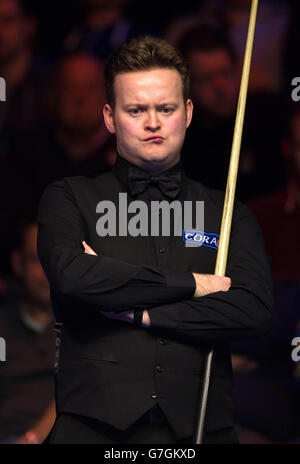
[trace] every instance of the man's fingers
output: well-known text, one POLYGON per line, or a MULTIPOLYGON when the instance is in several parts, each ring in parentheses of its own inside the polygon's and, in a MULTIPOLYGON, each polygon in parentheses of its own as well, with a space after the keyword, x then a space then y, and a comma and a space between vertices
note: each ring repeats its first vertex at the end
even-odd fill
POLYGON ((201 274, 193 273, 196 283, 196 289, 194 297, 204 296, 208 294, 213 293, 220 291, 228 291, 231 285, 231 280, 229 277, 212 275, 213 274, 201 274))
POLYGON ((82 243, 84 247, 85 253, 92 255, 98 256, 97 255, 93 249, 84 241, 82 241, 82 243))
POLYGON ((229 277, 217 276, 220 277, 220 283, 222 287, 223 292, 224 291, 228 291, 231 285, 231 279, 229 277))
POLYGON ((97 255, 93 249, 88 245, 87 246, 86 242, 82 243, 84 244, 85 253, 92 255, 98 256, 97 255))
POLYGON ((207 289, 209 293, 221 291, 228 291, 231 285, 231 279, 228 277, 211 275, 209 279, 209 281, 207 289))

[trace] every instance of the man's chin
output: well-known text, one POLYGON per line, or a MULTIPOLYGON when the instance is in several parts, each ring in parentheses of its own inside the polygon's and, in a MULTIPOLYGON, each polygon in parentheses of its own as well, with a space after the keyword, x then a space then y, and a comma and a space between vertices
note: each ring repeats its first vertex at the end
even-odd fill
POLYGON ((165 163, 170 157, 168 154, 168 153, 158 150, 149 151, 150 152, 146 152, 142 154, 141 158, 146 162, 161 163, 165 163))
POLYGON ((154 156, 150 156, 140 159, 139 163, 142 168, 148 171, 152 171, 154 173, 158 173, 162 172, 171 167, 179 161, 180 160, 174 160, 174 159, 167 156, 161 157, 163 156, 152 155, 154 156))
POLYGON ((174 155, 170 155, 170 153, 162 152, 157 151, 159 150, 147 151, 142 151, 133 153, 129 156, 122 155, 121 149, 119 152, 121 156, 122 156, 129 161, 146 170, 163 170, 176 163, 180 160, 175 159, 174 155))
POLYGON ((166 156, 148 155, 150 156, 144 157, 142 159, 142 163, 146 166, 154 166, 158 168, 159 166, 163 166, 162 167, 169 163, 168 161, 168 157, 166 156))

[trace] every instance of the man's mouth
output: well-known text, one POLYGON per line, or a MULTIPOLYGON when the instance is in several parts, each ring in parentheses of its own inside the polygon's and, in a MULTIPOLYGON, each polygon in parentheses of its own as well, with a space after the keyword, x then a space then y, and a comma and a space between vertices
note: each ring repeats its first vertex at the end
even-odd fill
POLYGON ((149 137, 146 139, 143 140, 147 142, 162 143, 164 139, 162 137, 158 136, 150 136, 152 137, 149 137))

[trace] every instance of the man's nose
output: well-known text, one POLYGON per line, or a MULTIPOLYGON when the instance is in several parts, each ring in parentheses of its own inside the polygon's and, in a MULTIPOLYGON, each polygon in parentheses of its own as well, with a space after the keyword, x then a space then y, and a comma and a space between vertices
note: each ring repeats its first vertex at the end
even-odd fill
POLYGON ((152 111, 148 113, 145 121, 145 128, 146 130, 155 131, 161 128, 159 127, 161 126, 159 116, 156 111, 152 111))

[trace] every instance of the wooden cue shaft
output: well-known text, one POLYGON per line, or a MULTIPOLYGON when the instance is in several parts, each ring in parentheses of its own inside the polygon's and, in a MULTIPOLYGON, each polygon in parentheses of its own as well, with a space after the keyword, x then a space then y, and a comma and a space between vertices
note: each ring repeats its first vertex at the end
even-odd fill
MULTIPOLYGON (((239 160, 247 95, 250 68, 257 12, 258 0, 252 0, 246 47, 240 89, 234 131, 232 147, 224 203, 217 257, 215 268, 215 275, 221 276, 225 276, 233 211, 239 160)), ((213 353, 212 349, 207 356, 205 364, 205 370, 201 398, 199 418, 195 435, 195 444, 202 444, 208 392, 213 353)))

